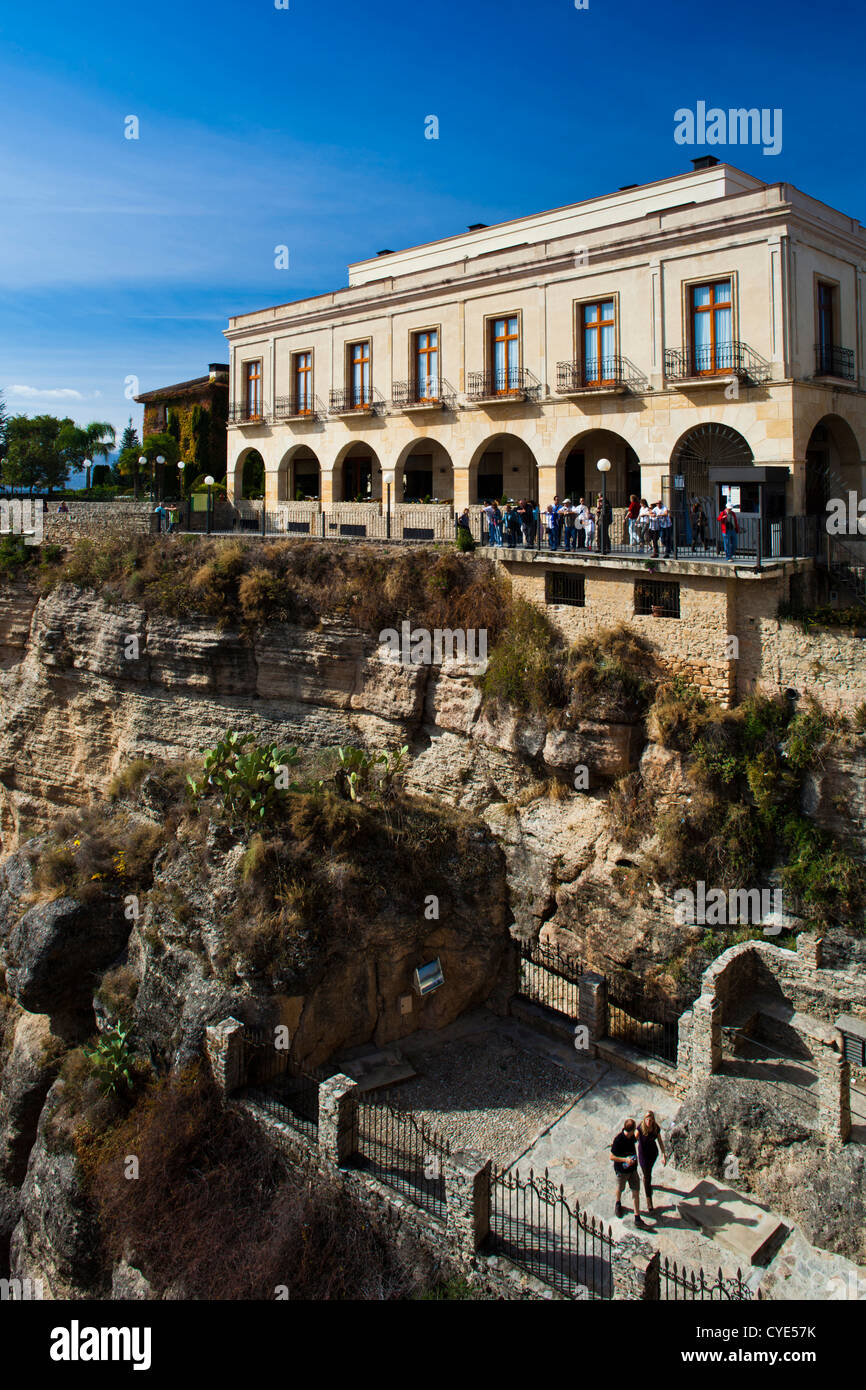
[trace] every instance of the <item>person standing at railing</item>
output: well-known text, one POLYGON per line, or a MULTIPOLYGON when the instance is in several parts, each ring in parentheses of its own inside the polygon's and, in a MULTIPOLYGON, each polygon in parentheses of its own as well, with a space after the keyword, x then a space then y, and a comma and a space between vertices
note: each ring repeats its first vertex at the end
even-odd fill
POLYGON ((667 1160, 660 1128, 653 1111, 647 1111, 643 1119, 637 1127, 637 1147, 639 1166, 642 1173, 648 1213, 655 1213, 652 1198, 652 1170, 661 1148, 663 1166, 666 1166, 667 1160))
POLYGON ((699 498, 695 495, 692 500, 690 511, 692 528, 692 552, 694 553, 699 546, 704 549, 706 548, 707 517, 699 498))
POLYGON ((544 518, 548 544, 550 550, 553 551, 557 550, 557 539, 558 517, 554 506, 551 502, 547 507, 544 518))
POLYGON ((734 558, 737 549, 739 530, 739 524, 737 516, 732 506, 728 503, 718 516, 718 521, 721 527, 724 542, 725 558, 730 561, 734 558))
POLYGON ((638 542, 638 520, 641 508, 641 504, 635 494, 631 494, 626 516, 628 531, 628 544, 634 547, 638 542))
POLYGON ((566 552, 576 550, 576 508, 572 506, 571 499, 565 498, 560 514, 563 521, 563 547, 566 552))
POLYGON ((581 549, 587 548, 586 531, 586 523, 589 516, 589 510, 586 504, 585 498, 581 497, 575 508, 576 548, 581 549))
POLYGON ((672 552, 673 544, 673 519, 669 508, 662 500, 657 506, 657 510, 660 532, 660 537, 664 550, 664 558, 669 558, 672 552))

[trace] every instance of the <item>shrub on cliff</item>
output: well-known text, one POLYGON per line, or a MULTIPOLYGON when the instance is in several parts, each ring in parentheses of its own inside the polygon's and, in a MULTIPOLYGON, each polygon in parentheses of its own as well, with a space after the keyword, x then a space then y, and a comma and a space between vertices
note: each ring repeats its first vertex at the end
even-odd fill
POLYGON ((292 1300, 387 1299, 405 1296, 413 1287, 410 1275, 373 1226, 367 1213, 343 1190, 322 1179, 306 1179, 271 1150, 252 1121, 240 1111, 224 1108, 210 1081, 193 1071, 160 1080, 107 1136, 95 1155, 89 1177, 89 1193, 97 1208, 106 1256, 112 1260, 128 1259, 140 1268, 158 1295, 171 1288, 182 1297, 194 1299, 272 1299, 282 1285, 292 1300), (138 1158, 138 1178, 129 1181, 127 1155, 138 1158))

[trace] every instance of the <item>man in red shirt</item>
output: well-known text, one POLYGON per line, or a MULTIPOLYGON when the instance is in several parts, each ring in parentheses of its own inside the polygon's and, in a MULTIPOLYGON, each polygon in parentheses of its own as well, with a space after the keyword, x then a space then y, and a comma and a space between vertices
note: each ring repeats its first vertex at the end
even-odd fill
POLYGON ((739 525, 736 513, 729 503, 720 512, 718 519, 721 527, 724 542, 725 556, 727 560, 733 559, 737 548, 739 529, 739 525))

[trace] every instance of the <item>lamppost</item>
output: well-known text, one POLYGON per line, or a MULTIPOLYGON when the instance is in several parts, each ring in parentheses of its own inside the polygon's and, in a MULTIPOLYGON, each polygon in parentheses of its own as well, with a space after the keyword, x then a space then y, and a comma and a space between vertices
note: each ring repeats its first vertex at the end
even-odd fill
POLYGON ((178 511, 178 525, 187 524, 182 510, 184 503, 184 489, 183 485, 185 461, 179 460, 177 465, 179 472, 179 487, 180 495, 178 511))
POLYGON ((391 534, 391 489, 392 485, 395 481, 395 470, 388 470, 383 473, 383 480, 386 486, 386 535, 390 540, 391 534))
POLYGON ((157 498, 161 501, 162 485, 164 476, 161 471, 164 467, 165 463, 165 458, 161 454, 156 456, 154 472, 154 489, 157 498), (157 479, 159 479, 159 483, 157 485, 157 479))
POLYGON ((206 526, 206 533, 210 535, 211 529, 211 501, 212 495, 211 490, 215 481, 213 475, 207 475, 204 480, 208 490, 207 497, 206 526))
MULTIPOLYGON (((149 461, 146 456, 142 454, 138 458, 138 463, 140 468, 143 468, 149 464, 149 461)), ((137 486, 135 490, 137 496, 137 486)), ((150 499, 153 500, 152 494, 150 499)))
POLYGON ((181 460, 176 464, 179 471, 179 481, 181 500, 183 499, 183 482, 185 465, 185 461, 181 460))
POLYGON ((90 471, 92 466, 92 461, 88 456, 82 460, 82 465, 85 471, 85 491, 90 491, 91 477, 90 471))
POLYGON ((602 473, 602 499, 599 544, 600 554, 605 555, 607 548, 606 542, 607 520, 606 491, 606 477, 612 466, 610 459, 602 458, 597 461, 597 469, 602 473))

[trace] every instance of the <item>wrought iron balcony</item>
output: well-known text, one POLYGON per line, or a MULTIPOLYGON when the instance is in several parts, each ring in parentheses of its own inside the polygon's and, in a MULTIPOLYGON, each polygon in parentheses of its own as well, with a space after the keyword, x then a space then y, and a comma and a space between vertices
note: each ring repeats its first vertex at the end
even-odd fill
POLYGON ((331 389, 329 396, 329 414, 334 415, 371 414, 384 412, 386 404, 380 392, 371 386, 359 391, 353 388, 331 389))
POLYGON ((611 356, 596 360, 588 360, 584 362, 557 362, 557 392, 561 394, 580 394, 593 391, 625 391, 629 389, 639 389, 647 385, 646 379, 628 359, 620 356, 611 356))
POLYGON ((255 404, 245 403, 235 403, 229 406, 227 418, 227 424, 245 424, 266 423, 269 417, 268 407, 265 402, 261 401, 255 404))
POLYGON ((274 406, 274 420, 290 420, 294 422, 314 421, 326 418, 327 412, 319 397, 314 397, 300 400, 296 397, 277 397, 274 406))
POLYGON ((397 410, 407 410, 429 408, 442 408, 453 409, 456 404, 457 394, 448 382, 442 377, 430 377, 420 382, 414 381, 392 382, 392 407, 397 410))
POLYGON ((466 398, 472 401, 501 401, 525 399, 538 399, 541 393, 541 384, 529 369, 503 369, 471 372, 467 374, 466 398))
POLYGON ((854 350, 825 344, 815 344, 816 365, 815 376, 830 376, 841 379, 852 381, 856 381, 854 350))
POLYGON ((746 344, 741 342, 732 341, 711 346, 679 350, 665 349, 665 378, 674 381, 709 381, 715 378, 722 380, 734 376, 755 381, 767 381, 770 375, 770 364, 746 344))

